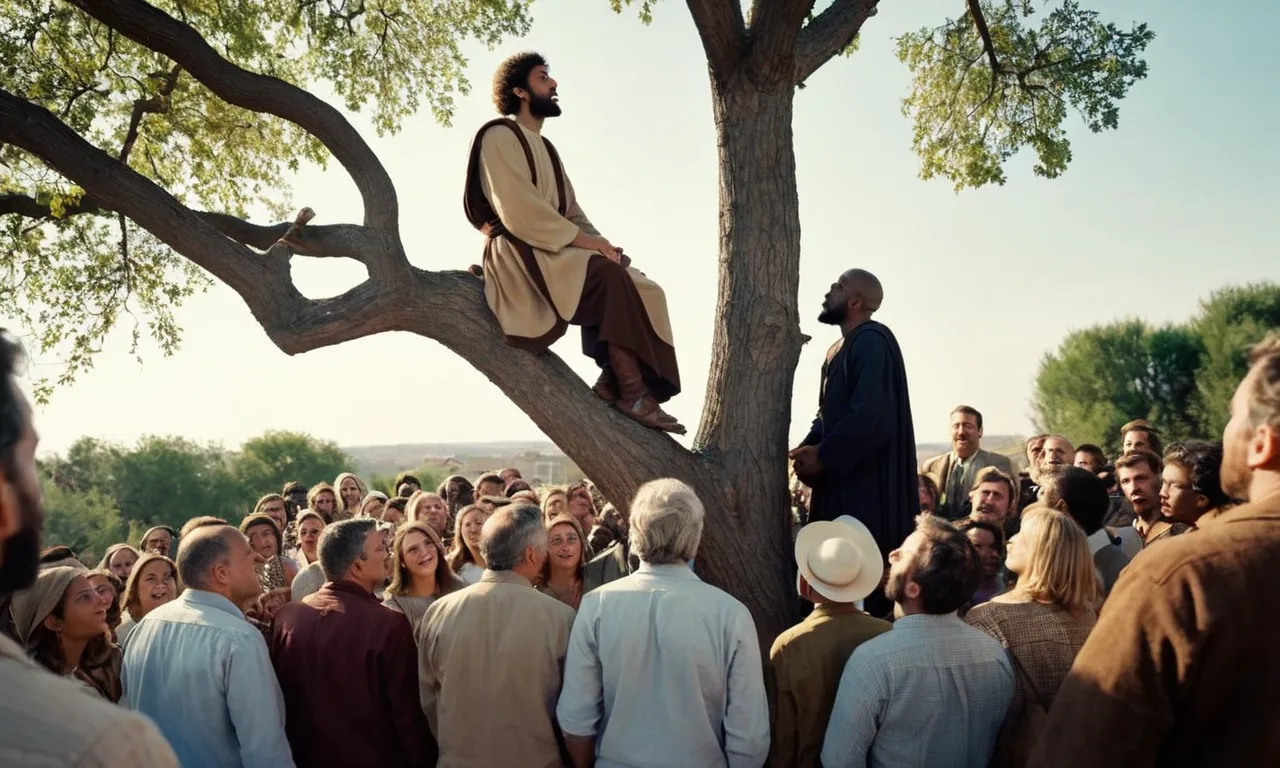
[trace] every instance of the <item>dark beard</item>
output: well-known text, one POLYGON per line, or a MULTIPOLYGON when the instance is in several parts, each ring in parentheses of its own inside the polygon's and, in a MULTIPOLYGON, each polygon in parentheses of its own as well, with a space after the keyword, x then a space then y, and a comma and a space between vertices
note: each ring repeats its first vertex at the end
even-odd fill
POLYGON ((903 573, 895 573, 891 571, 885 585, 884 592, 886 598, 895 603, 899 604, 906 598, 905 589, 907 582, 907 575, 903 573))
POLYGON ((550 96, 542 96, 535 94, 530 94, 529 109, 532 116, 536 118, 544 118, 557 117, 561 115, 561 109, 557 102, 553 101, 550 96))
POLYGON ((23 521, 23 527, 0 546, 0 596, 29 587, 34 581, 39 567, 41 540, 41 511, 38 497, 18 489, 19 519, 23 521))
POLYGON ((818 317, 818 321, 823 324, 832 325, 842 325, 846 319, 847 313, 847 305, 843 305, 836 307, 827 307, 824 302, 822 310, 818 317))

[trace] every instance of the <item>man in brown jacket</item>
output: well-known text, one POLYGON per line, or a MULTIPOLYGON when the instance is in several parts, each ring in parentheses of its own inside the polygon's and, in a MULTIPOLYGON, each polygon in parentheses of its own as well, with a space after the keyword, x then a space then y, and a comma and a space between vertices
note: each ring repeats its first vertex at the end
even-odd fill
POLYGON ((1052 705, 1049 721, 1032 759, 1032 766, 1280 766, 1280 699, 1271 683, 1280 677, 1276 640, 1280 631, 1280 505, 1280 336, 1274 335, 1253 349, 1250 370, 1232 399, 1232 417, 1224 432, 1223 490, 1249 502, 1213 520, 1191 534, 1173 538, 1142 553, 1121 576, 1098 623, 1052 705))

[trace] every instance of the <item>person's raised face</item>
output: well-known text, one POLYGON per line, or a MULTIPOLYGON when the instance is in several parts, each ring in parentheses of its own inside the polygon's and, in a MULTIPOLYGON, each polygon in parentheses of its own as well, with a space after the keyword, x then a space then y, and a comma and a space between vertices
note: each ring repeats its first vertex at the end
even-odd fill
POLYGON ((909 535, 900 546, 889 554, 889 572, 885 587, 886 597, 900 604, 907 600, 919 597, 919 586, 911 579, 922 548, 927 545, 926 537, 917 531, 909 535))
POLYGON ((1194 490, 1190 471, 1178 463, 1170 462, 1163 467, 1159 497, 1161 516, 1189 524, 1194 524, 1207 509, 1209 502, 1207 497, 1194 490))
POLYGON ((141 608, 140 615, 132 618, 137 620, 155 608, 172 600, 177 596, 176 579, 172 568, 165 561, 151 561, 144 565, 137 579, 138 587, 137 594, 138 602, 141 608))
POLYGON ((522 479, 521 473, 517 470, 513 468, 506 468, 500 474, 504 485, 509 485, 516 480, 522 479))
POLYGON ((488 496, 498 496, 503 494, 504 488, 501 482, 490 481, 486 481, 476 484, 475 494, 477 498, 488 496))
POLYGON ((362 507, 361 511, 365 516, 380 520, 383 519, 383 513, 385 506, 385 502, 379 498, 374 497, 362 507))
POLYGON ((352 510, 358 509, 362 497, 362 493, 360 488, 356 481, 350 477, 342 479, 339 489, 342 498, 347 509, 352 510))
POLYGON ((1044 441, 1040 463, 1042 469, 1067 466, 1074 460, 1074 450, 1070 443, 1061 437, 1051 436, 1044 441))
POLYGON ((271 517, 276 524, 279 530, 284 531, 287 526, 287 519, 284 500, 274 500, 267 503, 261 511, 271 517))
POLYGON ((336 497, 332 491, 328 490, 324 490, 317 494, 314 503, 315 511, 328 519, 336 509, 336 497))
POLYGON ((115 551, 107 565, 110 571, 118 578, 126 583, 138 558, 138 555, 131 549, 126 548, 115 551))
POLYGON ((1074 459, 1074 466, 1084 469, 1095 474, 1099 472, 1105 465, 1097 455, 1087 451, 1081 451, 1077 450, 1074 459))
POLYGON ((1255 365, 1239 384, 1231 402, 1231 418, 1223 431, 1223 458, 1220 470, 1220 479, 1223 491, 1231 498, 1249 501, 1253 472, 1275 461, 1279 438, 1275 430, 1264 422, 1255 427, 1250 413, 1251 405, 1251 394, 1261 370, 1255 365))
POLYGON ((87 576, 81 575, 74 579, 63 594, 61 619, 51 614, 43 622, 46 627, 68 641, 83 642, 91 640, 108 632, 107 617, 108 604, 94 587, 87 576))
POLYGON ((412 531, 405 535, 401 542, 400 561, 413 576, 425 579, 435 573, 441 555, 434 543, 427 535, 416 531, 412 531))
POLYGON ((579 564, 582 556, 582 542, 577 532, 572 525, 565 523, 558 523, 549 530, 548 543, 549 555, 553 568, 567 570, 576 568, 579 564))
POLYGON ((832 286, 824 298, 818 319, 820 323, 831 325, 840 325, 844 323, 850 312, 855 310, 865 305, 865 300, 858 294, 850 273, 846 272, 842 274, 832 286))
POLYGON ((388 505, 383 505, 381 512, 381 519, 385 522, 397 527, 403 522, 404 518, 403 514, 399 508, 388 505))
POLYGON ((998 526, 1001 526, 1009 514, 1012 502, 1007 485, 1003 482, 982 482, 971 493, 971 518, 998 526))
POLYGON ((525 88, 516 89, 517 95, 528 104, 530 114, 536 118, 545 118, 561 116, 561 109, 558 103, 558 83, 550 76, 547 66, 539 65, 531 71, 525 88))
POLYGON ((263 524, 250 527, 247 533, 252 550, 265 559, 269 559, 277 555, 278 541, 275 532, 270 526, 263 524))
POLYGON ((482 528, 491 514, 482 510, 476 510, 468 513, 461 523, 461 532, 464 540, 473 552, 478 552, 479 548, 482 528))
POLYGON ((547 519, 551 519, 558 515, 568 513, 568 504, 566 495, 562 492, 555 492, 547 496, 544 506, 544 513, 547 519))
POLYGON ((1026 446, 1026 454, 1030 466, 1037 467, 1039 466, 1046 438, 1037 438, 1028 442, 1026 446))
POLYGON ((1001 566, 1001 554, 995 538, 990 531, 976 528, 966 530, 966 535, 977 551, 983 568, 984 575, 988 578, 997 576, 1001 566))
POLYGON ((1136 511, 1141 512, 1148 512, 1156 508, 1159 502, 1160 488, 1161 483, 1160 479, 1151 469, 1145 461, 1134 466, 1118 468, 1117 473, 1120 486, 1124 494, 1136 511))
POLYGON ((144 552, 155 553, 167 556, 169 555, 172 538, 168 531, 161 529, 151 533, 143 543, 144 552))
POLYGON ((426 494, 419 500, 416 511, 415 520, 425 522, 443 536, 447 527, 448 519, 447 507, 443 499, 435 494, 426 494))
POLYGON ((233 528, 229 528, 222 534, 226 537, 229 547, 229 554, 227 566, 227 578, 231 601, 237 605, 241 605, 260 594, 261 588, 256 569, 256 558, 248 538, 233 528))
POLYGON ((953 449, 962 459, 966 459, 979 449, 983 430, 978 426, 977 417, 972 414, 961 412, 956 412, 951 415, 951 436, 953 449))
POLYGON ((1020 541, 1021 536, 1030 536, 1033 523, 1027 522, 1019 533, 1010 537, 1006 544, 1005 568, 1015 574, 1023 574, 1028 566, 1028 553, 1020 541))
POLYGON ((359 577, 361 583, 369 584, 375 587, 385 582, 386 576, 387 547, 382 532, 375 528, 366 535, 361 559, 357 560, 352 566, 353 574, 359 577))
POLYGON ((1122 453, 1128 453, 1143 450, 1152 450, 1150 433, 1145 430, 1138 429, 1134 429, 1127 432, 1124 437, 1122 445, 1122 453))
POLYGON ((324 525, 321 521, 308 517, 299 527, 298 537, 301 548, 306 552, 314 554, 316 545, 319 537, 323 530, 324 525))

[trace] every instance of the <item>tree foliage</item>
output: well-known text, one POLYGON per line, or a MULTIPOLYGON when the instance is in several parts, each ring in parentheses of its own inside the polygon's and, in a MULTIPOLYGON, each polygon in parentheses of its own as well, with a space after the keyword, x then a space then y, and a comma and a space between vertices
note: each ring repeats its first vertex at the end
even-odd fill
POLYGON ((129 533, 129 527, 122 518, 113 498, 97 489, 78 492, 61 487, 46 476, 42 478, 43 507, 45 516, 43 535, 45 544, 63 544, 70 547, 82 561, 92 566, 99 560, 109 546, 125 540, 129 533))
POLYGON ((1131 319, 1070 333, 1057 350, 1044 356, 1037 376, 1033 401, 1037 424, 1042 430, 1063 433, 1078 443, 1093 442, 1113 453, 1119 451, 1119 428, 1130 419, 1145 418, 1159 429, 1167 440, 1194 437, 1213 439, 1220 436, 1229 416, 1231 396, 1247 369, 1247 349, 1280 324, 1280 284, 1260 284, 1219 290, 1201 302, 1199 313, 1185 324, 1153 327, 1141 320, 1131 319))
POLYGON ((61 537, 74 535, 87 540, 91 531, 111 531, 113 536, 129 527, 139 534, 144 527, 163 524, 178 528, 191 517, 210 515, 238 522, 262 495, 279 491, 289 479, 309 485, 323 481, 331 483, 340 472, 354 468, 354 460, 331 442, 293 432, 270 432, 246 442, 239 451, 227 451, 217 444, 200 444, 178 437, 147 436, 130 448, 86 437, 73 444, 64 456, 55 456, 40 463, 46 486, 46 508, 52 499, 71 512, 91 515, 82 523, 62 523, 46 531, 46 540, 71 545, 71 539, 61 537))
POLYGON ((904 35, 897 40, 897 55, 913 71, 913 88, 902 104, 904 113, 914 117, 913 147, 922 159, 921 177, 928 179, 937 176, 951 180, 957 189, 1005 183, 1004 163, 1024 146, 1036 152, 1035 174, 1053 179, 1064 173, 1072 155, 1064 124, 1074 110, 1092 132, 1118 128, 1118 104, 1135 82, 1146 77, 1147 66, 1141 55, 1155 35, 1146 24, 1136 24, 1128 31, 1101 20, 1099 13, 1069 1, 1048 10, 1030 0, 968 0, 966 13, 939 26, 904 35), (1029 23, 1036 17, 1043 18, 1037 27, 1029 23))

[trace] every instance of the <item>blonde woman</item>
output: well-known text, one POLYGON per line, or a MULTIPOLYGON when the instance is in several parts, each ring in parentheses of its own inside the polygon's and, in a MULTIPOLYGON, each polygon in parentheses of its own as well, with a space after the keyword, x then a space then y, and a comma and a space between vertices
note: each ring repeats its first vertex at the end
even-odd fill
POLYGON ((587 562, 585 536, 581 526, 575 517, 566 514, 556 517, 546 524, 548 532, 548 555, 535 586, 540 591, 577 610, 582 599, 585 569, 587 562))
POLYGON ((338 507, 337 494, 333 487, 323 482, 315 485, 308 491, 307 500, 308 509, 320 514, 326 524, 334 522, 338 507))
POLYGON ((126 585, 122 602, 124 609, 120 626, 116 630, 117 642, 123 647, 130 633, 140 620, 156 608, 176 598, 181 590, 174 562, 167 557, 153 553, 147 553, 137 562, 126 585))
POLYGON ((345 472, 338 475, 334 482, 338 497, 338 509, 335 515, 334 520, 348 519, 356 515, 362 501, 368 493, 367 485, 354 473, 345 472))
POLYGON ((447 561, 442 541, 435 529, 423 522, 408 522, 397 530, 391 548, 393 563, 391 581, 385 590, 384 605, 405 615, 416 633, 422 616, 436 599, 466 586, 452 571, 447 561))
POLYGON ((449 564, 455 574, 468 585, 477 583, 483 574, 486 564, 479 547, 481 530, 490 513, 480 506, 473 504, 462 509, 459 513, 457 523, 457 535, 448 557, 449 564))
POLYGON ((1023 512, 1020 532, 1008 541, 1006 567, 1018 576, 1016 587, 969 611, 965 621, 997 639, 1008 651, 1015 668, 1015 695, 1007 713, 990 766, 1025 766, 1047 710, 1097 620, 1097 609, 1102 597, 1086 535, 1076 522, 1063 512, 1035 504, 1023 512))

